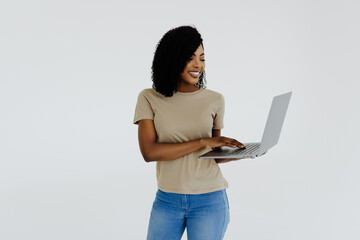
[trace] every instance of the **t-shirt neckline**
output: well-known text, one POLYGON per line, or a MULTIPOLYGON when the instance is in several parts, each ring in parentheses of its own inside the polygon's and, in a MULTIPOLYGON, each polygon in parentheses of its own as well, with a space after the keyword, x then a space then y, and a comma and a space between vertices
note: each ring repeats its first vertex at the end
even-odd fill
POLYGON ((175 92, 175 94, 186 95, 192 95, 200 92, 204 90, 204 88, 199 88, 201 89, 191 92, 178 92, 180 91, 175 92))

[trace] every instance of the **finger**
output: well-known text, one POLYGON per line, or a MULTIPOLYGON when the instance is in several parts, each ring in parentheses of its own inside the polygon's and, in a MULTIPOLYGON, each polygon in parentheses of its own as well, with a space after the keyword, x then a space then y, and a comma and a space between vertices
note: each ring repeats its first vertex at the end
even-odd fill
POLYGON ((233 143, 236 147, 243 149, 247 147, 246 146, 240 142, 236 140, 234 140, 233 143))
POLYGON ((237 141, 233 139, 229 139, 228 142, 228 146, 230 146, 234 148, 238 147, 238 142, 237 141))
POLYGON ((240 142, 235 139, 229 138, 224 137, 223 139, 225 144, 227 145, 225 146, 229 146, 235 148, 235 147, 242 148, 246 148, 246 146, 240 142))
POLYGON ((268 151, 265 151, 262 155, 266 154, 268 151))
POLYGON ((238 141, 236 141, 237 143, 237 147, 242 148, 246 148, 246 146, 242 143, 238 141))
POLYGON ((226 145, 227 146, 234 148, 238 147, 236 146, 238 145, 232 142, 227 142, 226 145))
POLYGON ((242 148, 246 148, 245 145, 238 141, 234 139, 229 139, 229 143, 234 147, 242 148))

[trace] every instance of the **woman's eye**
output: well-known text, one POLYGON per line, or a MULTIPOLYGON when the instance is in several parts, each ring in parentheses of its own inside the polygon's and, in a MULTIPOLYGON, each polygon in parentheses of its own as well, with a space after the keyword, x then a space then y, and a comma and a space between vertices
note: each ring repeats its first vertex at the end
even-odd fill
MULTIPOLYGON (((200 59, 200 61, 204 61, 203 62, 207 60, 203 59, 200 59)), ((188 62, 194 60, 192 59, 188 59, 188 62)))

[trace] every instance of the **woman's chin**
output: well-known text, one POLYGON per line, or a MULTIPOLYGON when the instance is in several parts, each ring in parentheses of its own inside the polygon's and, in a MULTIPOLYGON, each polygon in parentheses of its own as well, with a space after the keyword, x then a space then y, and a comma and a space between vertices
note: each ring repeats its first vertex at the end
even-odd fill
POLYGON ((198 83, 199 81, 199 79, 194 79, 189 82, 194 85, 198 83))

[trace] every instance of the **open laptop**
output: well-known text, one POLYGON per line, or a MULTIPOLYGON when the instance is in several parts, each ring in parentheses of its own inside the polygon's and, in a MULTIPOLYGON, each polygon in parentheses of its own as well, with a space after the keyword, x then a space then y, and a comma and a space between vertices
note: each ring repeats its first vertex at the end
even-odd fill
POLYGON ((290 100, 292 93, 293 92, 290 92, 274 97, 272 103, 263 135, 261 143, 245 143, 246 148, 243 149, 239 148, 233 148, 225 146, 215 150, 213 150, 203 155, 198 157, 203 159, 210 158, 254 158, 260 156, 272 147, 276 145, 278 142, 283 124, 290 100))

